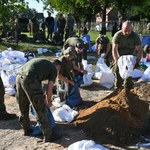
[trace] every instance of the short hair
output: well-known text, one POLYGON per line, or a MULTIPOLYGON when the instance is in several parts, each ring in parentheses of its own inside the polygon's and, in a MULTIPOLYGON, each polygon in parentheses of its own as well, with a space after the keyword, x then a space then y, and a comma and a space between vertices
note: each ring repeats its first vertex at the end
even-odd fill
POLYGON ((83 43, 78 43, 77 42, 76 47, 81 49, 85 47, 84 46, 83 43))
POLYGON ((61 67, 61 61, 57 59, 53 61, 53 64, 56 65, 60 65, 61 67))

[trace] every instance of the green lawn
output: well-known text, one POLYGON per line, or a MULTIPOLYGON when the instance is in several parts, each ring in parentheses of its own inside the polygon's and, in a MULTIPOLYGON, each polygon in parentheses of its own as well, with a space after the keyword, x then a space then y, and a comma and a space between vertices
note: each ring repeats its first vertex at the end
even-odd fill
MULTIPOLYGON (((89 31, 89 35, 91 36, 91 41, 95 43, 96 38, 99 36, 99 32, 97 31, 89 31)), ((112 41, 112 37, 110 32, 107 32, 106 34, 110 40, 110 43, 112 41)))
MULTIPOLYGON (((10 47, 14 48, 13 49, 22 51, 27 50, 36 51, 38 47, 39 48, 45 48, 49 49, 53 51, 60 49, 61 49, 62 46, 55 46, 51 45, 48 43, 36 43, 20 42, 19 42, 17 47, 16 43, 12 42, 6 42, 2 41, 4 42, 0 42, 0 50, 5 50, 10 47)), ((99 32, 95 31, 89 31, 89 34, 91 37, 92 46, 94 44, 96 39, 99 35, 99 32)), ((110 42, 112 38, 110 32, 107 32, 107 36, 108 36, 110 40, 110 42)), ((33 37, 29 35, 29 33, 25 33, 29 38, 33 37)))

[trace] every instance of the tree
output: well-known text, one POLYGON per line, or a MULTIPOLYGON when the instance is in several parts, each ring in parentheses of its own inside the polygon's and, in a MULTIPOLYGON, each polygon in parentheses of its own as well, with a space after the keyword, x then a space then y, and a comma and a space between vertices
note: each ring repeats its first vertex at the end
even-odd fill
POLYGON ((0 18, 1 26, 0 30, 3 36, 4 34, 5 36, 7 29, 8 31, 9 26, 12 26, 12 23, 13 19, 12 19, 15 15, 19 14, 20 11, 24 9, 25 9, 25 5, 24 0, 1 0, 0 3, 0 18))
POLYGON ((101 13, 103 25, 102 23, 103 28, 105 28, 106 14, 106 8, 111 7, 120 12, 120 15, 121 21, 128 19, 128 14, 132 12, 132 15, 134 15, 134 13, 140 14, 141 13, 146 15, 147 16, 149 15, 150 7, 150 1, 148 0, 142 1, 144 0, 124 0, 126 1, 122 0, 43 0, 46 4, 52 8, 54 8, 59 12, 61 12, 65 14, 68 13, 73 13, 75 17, 77 22, 81 22, 81 20, 90 20, 95 17, 95 16, 99 11, 100 15, 101 13))

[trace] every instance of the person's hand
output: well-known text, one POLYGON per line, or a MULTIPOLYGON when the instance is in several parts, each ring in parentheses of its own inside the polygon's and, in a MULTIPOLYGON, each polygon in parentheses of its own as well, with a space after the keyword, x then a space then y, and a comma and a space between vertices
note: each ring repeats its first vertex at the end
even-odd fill
POLYGON ((73 87, 75 85, 74 81, 71 81, 70 83, 73 87))
POLYGON ((47 107, 51 107, 52 105, 52 101, 51 100, 47 101, 49 100, 45 100, 45 103, 47 107))

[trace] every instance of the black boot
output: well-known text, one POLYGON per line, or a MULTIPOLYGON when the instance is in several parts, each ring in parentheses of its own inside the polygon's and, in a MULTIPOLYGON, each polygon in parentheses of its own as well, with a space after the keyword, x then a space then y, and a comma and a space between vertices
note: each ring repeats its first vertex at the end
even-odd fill
POLYGON ((49 136, 44 136, 43 142, 53 142, 58 140, 62 138, 63 137, 59 134, 55 132, 51 132, 53 133, 49 136))
POLYGON ((18 118, 16 114, 10 114, 6 112, 2 112, 4 113, 0 113, 0 120, 10 120, 17 119, 18 118))

